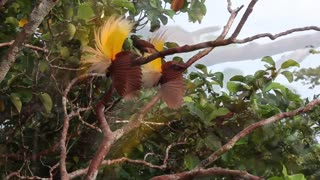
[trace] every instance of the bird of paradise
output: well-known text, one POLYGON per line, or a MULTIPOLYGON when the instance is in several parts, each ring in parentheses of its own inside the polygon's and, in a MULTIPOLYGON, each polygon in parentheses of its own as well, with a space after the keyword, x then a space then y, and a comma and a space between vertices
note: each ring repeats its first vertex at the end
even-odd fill
MULTIPOLYGON (((160 57, 148 63, 143 65, 142 66, 142 85, 147 88, 155 86, 160 84, 160 90, 161 99, 167 104, 169 108, 176 109, 180 107, 183 102, 183 98, 185 91, 185 85, 183 75, 184 70, 188 67, 181 66, 178 62, 172 61, 162 63, 163 61, 160 57)), ((166 31, 158 31, 150 38, 149 42, 138 38, 137 36, 131 36, 134 45, 145 57, 155 52, 163 50, 164 44, 167 38, 166 31)))
POLYGON ((122 51, 122 47, 125 40, 131 31, 134 25, 133 23, 121 17, 111 16, 99 29, 95 31, 94 36, 95 44, 95 48, 89 47, 84 48, 84 52, 88 53, 83 57, 82 62, 85 65, 90 65, 88 72, 105 73, 111 77, 112 81, 112 88, 116 89, 119 94, 126 99, 129 99, 136 95, 136 93, 141 87, 141 68, 138 66, 131 66, 132 60, 138 57, 137 55, 129 51, 122 51))

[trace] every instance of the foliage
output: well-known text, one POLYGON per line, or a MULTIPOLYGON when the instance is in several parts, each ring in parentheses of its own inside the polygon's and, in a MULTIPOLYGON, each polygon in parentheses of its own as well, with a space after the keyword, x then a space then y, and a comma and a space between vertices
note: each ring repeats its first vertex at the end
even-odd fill
MULTIPOLYGON (((127 0, 71 1, 61 0, 58 5, 47 17, 29 43, 34 46, 45 47, 49 53, 34 50, 27 48, 21 51, 15 63, 0 86, 0 172, 3 176, 9 172, 21 170, 24 175, 47 177, 50 169, 59 159, 59 142, 63 119, 63 112, 61 98, 64 90, 73 78, 81 74, 80 63, 82 47, 93 43, 93 29, 103 22, 111 14, 127 14, 128 18, 136 20, 138 29, 144 26, 146 21, 151 21, 151 32, 161 25, 167 24, 168 18, 172 18, 177 14, 168 7, 172 0, 157 1, 153 0, 125 1, 127 0)), ((162 126, 146 123, 117 142, 106 158, 112 159, 125 156, 134 159, 143 159, 147 153, 152 152, 146 161, 161 165, 167 146, 177 142, 186 142, 172 148, 166 171, 130 164, 121 164, 105 167, 99 178, 144 179, 162 174, 178 172, 191 169, 244 128, 253 123, 281 112, 292 110, 304 105, 305 101, 285 86, 274 81, 282 73, 291 83, 293 75, 287 68, 298 65, 294 60, 288 60, 277 70, 271 57, 264 57, 261 62, 266 63, 265 68, 252 75, 242 76, 235 76, 226 84, 228 92, 216 93, 214 87, 223 87, 223 73, 209 71, 205 65, 196 64, 198 71, 186 74, 187 91, 182 108, 177 111, 170 110, 162 103, 158 103, 146 117, 145 121, 166 124, 162 126)), ((267 177, 279 176, 284 177, 300 176, 302 172, 307 179, 319 179, 320 149, 315 139, 319 132, 319 106, 312 112, 291 118, 260 128, 238 142, 234 148, 223 155, 213 166, 244 170, 256 175, 267 177)), ((67 166, 69 172, 86 167, 98 147, 102 136, 100 132, 86 126, 84 122, 93 124, 97 121, 93 111, 85 111, 70 122, 67 166)), ((38 1, 17 0, 8 2, 0 11, 0 42, 9 42, 19 33, 28 16, 38 1)), ((88 106, 91 101, 94 105, 110 86, 109 78, 92 78, 74 87, 68 97, 72 102, 68 109, 75 109, 88 106)), ((127 120, 155 94, 155 89, 142 91, 138 101, 121 101, 116 94, 112 99, 116 105, 106 114, 112 130, 123 125, 122 120, 127 120)), ((190 22, 200 22, 206 11, 203 0, 186 1, 180 12, 188 13, 190 22)), ((1 58, 6 52, 7 47, 0 47, 1 58)), ((54 170, 54 177, 59 178, 59 170, 54 170)))

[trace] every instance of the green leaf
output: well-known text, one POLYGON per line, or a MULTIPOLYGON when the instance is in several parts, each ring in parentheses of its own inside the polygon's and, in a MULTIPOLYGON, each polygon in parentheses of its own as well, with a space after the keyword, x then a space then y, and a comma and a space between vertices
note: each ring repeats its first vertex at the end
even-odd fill
POLYGON ((271 89, 275 90, 273 89, 280 89, 282 92, 285 88, 285 87, 279 83, 275 82, 270 83, 268 86, 265 87, 264 91, 267 92, 271 90, 271 89))
POLYGON ((216 136, 213 134, 209 134, 204 140, 205 145, 211 150, 216 150, 221 147, 222 144, 221 143, 220 139, 216 136))
POLYGON ((240 140, 236 142, 236 145, 247 145, 248 143, 248 138, 249 140, 248 136, 246 136, 240 139, 240 140))
POLYGON ((268 75, 268 72, 267 72, 263 70, 257 70, 259 71, 255 72, 254 77, 256 78, 260 78, 264 76, 264 75, 268 75))
POLYGON ((237 75, 233 76, 231 79, 230 77, 230 81, 234 81, 245 82, 246 81, 246 77, 245 77, 241 75, 237 75))
POLYGON ((31 89, 21 89, 17 91, 17 95, 19 96, 21 101, 25 103, 27 103, 31 101, 33 96, 32 91, 31 89))
POLYGON ((273 176, 273 177, 268 178, 268 180, 285 180, 281 177, 277 176, 273 176))
POLYGON ((298 67, 300 67, 300 64, 294 60, 290 59, 286 61, 281 65, 281 69, 284 69, 295 66, 298 67))
POLYGON ((236 93, 242 89, 242 85, 241 84, 230 81, 231 82, 227 82, 227 87, 228 91, 232 93, 236 93))
POLYGON ((205 74, 208 74, 207 69, 207 67, 205 65, 201 64, 196 64, 195 67, 200 70, 205 74))
MULTIPOLYGON (((160 1, 158 0, 150 0, 149 2, 151 6, 151 7, 156 8, 157 8, 161 7, 160 1)), ((161 9, 162 9, 163 8, 161 8, 161 9)))
POLYGON ((40 93, 39 96, 40 99, 43 104, 44 107, 47 113, 50 113, 53 105, 52 100, 49 94, 45 93, 40 93))
POLYGON ((91 3, 82 3, 84 4, 80 4, 78 8, 77 15, 78 18, 81 19, 85 20, 86 21, 90 20, 93 16, 95 16, 94 12, 90 4, 91 3))
POLYGON ((285 176, 289 175, 287 174, 287 170, 285 166, 283 164, 283 167, 282 174, 285 176))
POLYGON ((195 72, 191 72, 189 76, 190 80, 193 80, 199 77, 199 74, 195 72))
POLYGON ((182 99, 184 99, 184 102, 189 102, 193 103, 194 102, 192 98, 190 96, 186 96, 182 99))
POLYGON ((4 23, 9 24, 11 24, 15 26, 18 26, 19 22, 16 18, 12 17, 8 17, 6 18, 4 23))
POLYGON ((267 56, 265 57, 260 61, 265 62, 269 64, 273 67, 275 67, 275 63, 273 59, 271 58, 273 57, 267 56))
POLYGON ((225 108, 218 108, 220 109, 213 110, 210 114, 208 118, 209 118, 209 120, 215 119, 216 117, 223 116, 229 113, 230 112, 229 109, 225 108))
POLYGON ((73 156, 73 160, 77 165, 79 161, 79 157, 77 156, 73 156))
POLYGON ((171 18, 171 20, 176 13, 174 12, 176 11, 174 11, 170 9, 169 10, 165 10, 164 13, 165 14, 171 18))
POLYGON ((196 156, 192 154, 187 154, 184 158, 184 164, 187 168, 188 169, 190 170, 197 166, 200 162, 199 158, 196 156))
POLYGON ((199 120, 206 121, 205 115, 204 112, 193 104, 188 104, 188 107, 187 105, 189 112, 190 110, 190 113, 199 117, 201 119, 199 120))
POLYGON ((215 72, 211 78, 213 80, 219 84, 221 88, 222 86, 223 88, 223 81, 224 77, 223 73, 219 72, 215 72))
POLYGON ((285 76, 290 83, 293 81, 293 73, 289 71, 284 71, 280 73, 285 76))
POLYGON ((123 7, 128 9, 131 13, 135 13, 136 11, 135 7, 132 1, 124 0, 112 0, 112 3, 120 7, 123 7))
POLYGON ((21 112, 22 105, 22 101, 20 99, 19 95, 16 93, 11 93, 10 95, 10 99, 13 104, 19 113, 21 112))
POLYGON ((44 60, 40 60, 39 63, 39 68, 40 72, 44 73, 45 72, 49 69, 49 67, 48 63, 44 60))
POLYGON ((305 176, 302 174, 294 174, 296 175, 291 175, 286 177, 286 179, 291 180, 306 180, 305 176))

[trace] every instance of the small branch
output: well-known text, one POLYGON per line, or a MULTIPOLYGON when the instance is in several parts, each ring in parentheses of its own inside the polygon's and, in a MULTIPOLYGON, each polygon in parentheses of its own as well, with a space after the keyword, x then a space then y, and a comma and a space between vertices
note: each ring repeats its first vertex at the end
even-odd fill
POLYGON ((197 177, 205 176, 222 175, 230 175, 240 177, 244 179, 255 180, 262 180, 263 178, 252 175, 245 171, 235 170, 226 169, 220 168, 210 168, 208 169, 200 169, 189 171, 179 173, 175 174, 165 175, 157 176, 150 179, 153 180, 172 180, 193 179, 197 177))
POLYGON ((50 180, 47 178, 43 178, 36 176, 24 176, 20 175, 20 172, 14 172, 10 173, 7 177, 6 175, 5 180, 9 180, 14 177, 17 177, 19 179, 34 180, 50 180))
POLYGON ((127 133, 131 131, 136 128, 138 128, 143 121, 143 118, 148 111, 157 103, 161 96, 158 92, 145 106, 141 109, 140 110, 133 118, 129 123, 124 126, 120 129, 119 129, 114 132, 117 139, 118 139, 123 136, 123 134, 127 133))
MULTIPOLYGON (((106 166, 108 166, 114 164, 118 164, 127 162, 127 163, 143 165, 148 167, 151 168, 159 169, 163 170, 167 168, 167 162, 169 158, 169 153, 172 147, 173 147, 177 145, 187 144, 184 142, 180 142, 178 143, 174 143, 168 146, 166 150, 165 156, 162 165, 155 165, 146 161, 147 160, 135 160, 124 157, 117 159, 110 160, 106 160, 102 161, 101 165, 106 166)), ((86 169, 80 169, 73 172, 69 174, 69 178, 71 179, 82 175, 87 173, 89 168, 84 168, 86 169)))
POLYGON ((230 38, 233 39, 237 38, 237 37, 241 31, 245 23, 252 12, 255 4, 256 4, 258 0, 252 0, 249 4, 246 10, 239 23, 234 32, 231 36, 230 38))
MULTIPOLYGON (((230 0, 228 0, 228 10, 231 14, 221 34, 217 37, 216 41, 219 41, 224 39, 228 33, 231 28, 232 25, 236 17, 240 11, 243 7, 244 6, 241 6, 238 8, 234 10, 231 9, 231 5, 232 5, 230 0)), ((210 47, 204 50, 199 52, 199 53, 195 55, 187 61, 187 67, 189 67, 197 61, 211 52, 214 48, 215 47, 210 47)))
MULTIPOLYGON (((25 47, 38 51, 41 51, 47 53, 48 51, 47 49, 36 46, 35 46, 28 44, 24 44, 25 47)), ((8 42, 0 43, 0 48, 3 47, 7 46, 11 46, 14 42, 15 41, 12 41, 8 42)))
POLYGON ((29 17, 30 17, 28 23, 24 26, 22 31, 16 36, 16 38, 13 43, 10 47, 0 63, 0 83, 4 79, 7 73, 14 63, 16 59, 16 57, 20 51, 24 46, 24 44, 27 40, 31 38, 32 35, 36 30, 45 17, 51 10, 59 1, 60 0, 43 0, 39 5, 34 8, 29 17))
POLYGON ((316 26, 308 26, 304 27, 291 29, 283 32, 281 32, 277 34, 265 33, 259 34, 249 37, 245 38, 241 40, 234 40, 234 43, 237 43, 241 44, 256 40, 257 39, 268 37, 269 39, 274 40, 280 37, 297 32, 299 32, 311 30, 320 31, 320 27, 316 26))
POLYGON ((315 99, 309 103, 304 107, 291 111, 277 114, 271 117, 252 124, 247 127, 241 131, 219 149, 212 154, 206 159, 201 162, 195 169, 199 168, 203 168, 208 166, 215 161, 223 154, 232 148, 233 148, 237 141, 246 136, 256 129, 265 125, 273 123, 287 117, 292 117, 301 113, 304 113, 311 110, 313 107, 320 104, 320 99, 315 99))

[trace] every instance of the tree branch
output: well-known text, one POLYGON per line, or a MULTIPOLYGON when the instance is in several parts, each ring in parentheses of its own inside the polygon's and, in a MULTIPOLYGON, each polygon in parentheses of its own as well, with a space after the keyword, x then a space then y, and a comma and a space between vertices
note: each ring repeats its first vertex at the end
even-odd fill
POLYGON ((307 27, 296 28, 288 30, 287 31, 281 32, 277 34, 265 33, 259 34, 249 37, 245 38, 241 40, 234 40, 234 43, 238 43, 241 44, 256 40, 257 39, 268 37, 269 39, 274 40, 280 37, 285 36, 292 33, 306 31, 311 30, 320 31, 320 27, 316 26, 305 26, 307 27))
POLYGON ((158 176, 151 178, 151 180, 167 180, 192 179, 198 177, 204 176, 223 175, 229 175, 236 176, 240 177, 244 179, 255 180, 259 180, 263 179, 263 178, 250 174, 247 172, 246 171, 234 170, 219 168, 210 168, 208 169, 200 169, 189 171, 173 174, 168 175, 164 175, 158 176))
POLYGON ((21 49, 23 48, 24 44, 32 35, 48 13, 50 12, 53 7, 57 4, 58 0, 43 0, 38 6, 34 8, 30 15, 29 22, 25 25, 23 29, 18 35, 6 54, 5 54, 0 63, 0 83, 4 79, 7 73, 15 61, 18 54, 21 49))
MULTIPOLYGON (((230 0, 228 0, 228 6, 227 8, 230 13, 230 16, 226 24, 223 29, 222 33, 217 37, 216 41, 222 40, 225 39, 225 38, 229 31, 236 17, 240 11, 244 6, 243 5, 234 10, 231 9, 232 4, 230 0)), ((210 47, 206 49, 202 51, 201 51, 189 59, 186 64, 187 64, 187 67, 189 67, 194 63, 211 52, 214 48, 215 47, 210 47)))
POLYGON ((149 103, 144 106, 133 118, 130 122, 121 128, 113 132, 110 129, 103 112, 105 101, 107 99, 106 97, 100 101, 97 106, 97 116, 102 126, 101 128, 103 132, 104 136, 104 137, 98 150, 90 164, 86 175, 86 179, 89 180, 95 179, 98 173, 98 170, 103 160, 109 151, 112 145, 120 138, 125 134, 139 127, 145 115, 155 104, 160 98, 160 94, 158 92, 149 103))
MULTIPOLYGON (((163 170, 167 168, 167 162, 169 158, 169 153, 172 147, 173 147, 177 145, 187 144, 184 142, 180 142, 178 143, 174 143, 168 146, 166 150, 165 155, 163 162, 163 164, 159 165, 155 165, 146 161, 147 160, 135 160, 124 157, 116 159, 110 160, 106 160, 102 161, 101 165, 106 166, 114 164, 118 164, 127 162, 127 163, 143 165, 148 167, 151 168, 161 169, 163 170)), ((73 172, 69 174, 69 178, 72 179, 80 176, 87 173, 89 168, 84 168, 86 169, 80 169, 73 172)))
POLYGON ((77 112, 72 112, 68 114, 67 107, 67 101, 68 101, 67 97, 69 92, 74 85, 78 82, 84 79, 91 77, 100 76, 100 77, 105 75, 103 74, 87 74, 83 75, 73 79, 68 85, 63 94, 62 101, 63 109, 64 113, 64 117, 63 128, 61 133, 60 144, 60 167, 61 179, 68 179, 68 175, 66 167, 66 163, 67 153, 66 143, 69 125, 69 122, 72 117, 77 115, 77 112))
POLYGON ((215 161, 223 154, 232 148, 233 148, 237 141, 246 136, 256 129, 265 125, 273 123, 287 117, 292 117, 301 113, 304 113, 311 110, 313 107, 320 104, 320 99, 315 99, 309 103, 305 106, 292 111, 277 114, 273 116, 250 125, 241 131, 219 149, 212 154, 206 159, 201 162, 195 169, 202 168, 204 168, 208 166, 215 161))
MULTIPOLYGON (((47 53, 48 51, 47 49, 36 46, 35 46, 28 44, 24 44, 25 47, 38 51, 41 51, 47 53)), ((3 47, 7 46, 11 46, 14 42, 15 41, 12 41, 8 42, 0 43, 0 48, 3 47)))
POLYGON ((233 39, 237 38, 237 37, 241 31, 248 18, 252 12, 255 4, 256 4, 258 0, 252 0, 249 4, 246 10, 234 32, 231 36, 230 38, 233 39))

